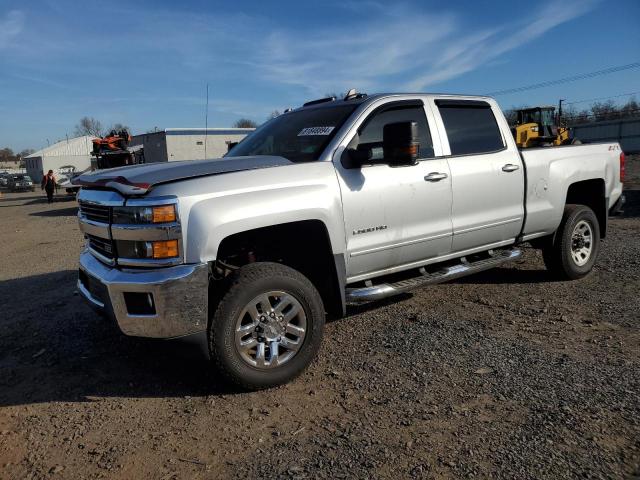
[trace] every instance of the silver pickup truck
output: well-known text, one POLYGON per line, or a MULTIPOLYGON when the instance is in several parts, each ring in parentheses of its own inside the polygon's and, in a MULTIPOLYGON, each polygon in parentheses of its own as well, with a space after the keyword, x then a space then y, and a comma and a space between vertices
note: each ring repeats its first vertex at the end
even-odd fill
POLYGON ((623 202, 624 155, 617 143, 537 148, 518 151, 505 118, 493 98, 429 94, 382 94, 369 96, 352 92, 343 99, 330 98, 313 101, 267 122, 230 151, 226 158, 140 165, 113 169, 80 177, 79 220, 87 247, 80 257, 78 288, 90 305, 114 318, 125 335, 168 338, 206 331, 212 360, 220 373, 243 388, 256 389, 282 384, 296 376, 311 362, 319 348, 326 316, 343 316, 347 304, 376 300, 425 285, 438 283, 494 267, 522 255, 517 246, 525 241, 542 250, 545 263, 553 275, 577 280, 591 271, 607 231, 608 214, 623 202))

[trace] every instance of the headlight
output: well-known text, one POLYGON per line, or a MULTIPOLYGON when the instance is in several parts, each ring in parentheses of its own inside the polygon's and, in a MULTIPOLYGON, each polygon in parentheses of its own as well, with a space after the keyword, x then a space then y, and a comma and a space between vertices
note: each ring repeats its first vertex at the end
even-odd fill
POLYGON ((113 210, 113 224, 142 224, 165 223, 175 222, 177 217, 176 214, 175 205, 167 205, 143 207, 115 207, 113 210))

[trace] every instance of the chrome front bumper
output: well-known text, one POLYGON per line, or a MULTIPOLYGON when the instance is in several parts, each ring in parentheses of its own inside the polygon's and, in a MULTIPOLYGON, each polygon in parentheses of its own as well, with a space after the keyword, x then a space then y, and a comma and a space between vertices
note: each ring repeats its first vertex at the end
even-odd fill
POLYGON ((173 338, 206 330, 207 324, 208 300, 208 266, 204 264, 195 264, 140 270, 120 270, 103 264, 86 250, 80 256, 78 287, 81 294, 90 306, 96 310, 115 318, 121 331, 126 335, 157 338, 173 338))

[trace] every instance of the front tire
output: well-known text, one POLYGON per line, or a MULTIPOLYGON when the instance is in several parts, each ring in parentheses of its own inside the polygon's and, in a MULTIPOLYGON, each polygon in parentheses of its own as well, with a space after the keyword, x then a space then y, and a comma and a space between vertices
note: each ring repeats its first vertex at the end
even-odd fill
POLYGON ((208 340, 210 357, 220 374, 232 383, 246 390, 258 390, 287 383, 300 374, 315 358, 321 342, 325 321, 325 313, 321 297, 311 282, 299 272, 287 266, 275 263, 259 262, 241 267, 230 276, 227 289, 219 302, 209 323, 208 340))
POLYGON ((599 253, 600 245, 600 235, 598 221, 594 212, 589 207, 582 205, 566 205, 561 223, 553 238, 542 249, 545 266, 557 277, 563 279, 578 279, 584 277, 591 271, 599 253))

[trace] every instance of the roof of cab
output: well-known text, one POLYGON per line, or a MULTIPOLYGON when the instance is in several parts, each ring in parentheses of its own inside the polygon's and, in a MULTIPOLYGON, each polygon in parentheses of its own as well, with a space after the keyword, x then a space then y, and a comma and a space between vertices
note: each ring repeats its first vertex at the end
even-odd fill
MULTIPOLYGON (((393 93, 377 93, 369 95, 365 94, 360 97, 347 100, 340 98, 333 100, 329 100, 319 103, 315 103, 304 105, 284 112, 287 113, 296 111, 312 109, 329 108, 336 107, 342 105, 359 105, 371 102, 378 99, 386 97, 407 96, 436 96, 442 98, 454 98, 467 99, 470 97, 481 100, 493 100, 493 98, 485 95, 472 95, 441 93, 419 92, 408 93, 399 92, 393 93)), ((313 100, 307 103, 315 102, 313 100)))

